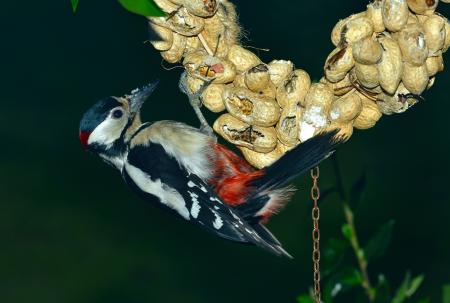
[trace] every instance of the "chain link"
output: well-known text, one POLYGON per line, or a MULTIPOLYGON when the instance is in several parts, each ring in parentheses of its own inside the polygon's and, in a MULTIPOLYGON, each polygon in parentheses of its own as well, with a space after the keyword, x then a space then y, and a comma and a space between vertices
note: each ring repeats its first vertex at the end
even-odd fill
POLYGON ((319 224, 320 214, 320 210, 318 206, 318 201, 320 197, 320 190, 318 184, 318 180, 320 175, 320 171, 318 166, 311 170, 311 176, 313 183, 311 189, 311 197, 313 201, 312 217, 313 225, 312 237, 313 245, 312 259, 313 261, 313 270, 314 288, 313 290, 315 303, 321 303, 321 289, 320 282, 321 278, 320 271, 320 233, 319 224))

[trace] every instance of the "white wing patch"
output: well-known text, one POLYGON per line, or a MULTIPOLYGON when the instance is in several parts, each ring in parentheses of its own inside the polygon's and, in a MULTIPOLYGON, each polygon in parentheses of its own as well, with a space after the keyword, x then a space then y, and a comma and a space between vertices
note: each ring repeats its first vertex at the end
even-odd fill
POLYGON ((219 214, 217 212, 213 211, 214 216, 215 214, 215 219, 213 223, 214 228, 216 229, 220 229, 223 225, 223 221, 219 214))
POLYGON ((191 210, 190 212, 193 218, 197 219, 200 212, 201 208, 200 204, 198 200, 198 195, 194 194, 196 193, 188 192, 191 197, 192 203, 191 210))
POLYGON ((138 168, 130 164, 126 163, 125 165, 125 169, 135 184, 143 191, 158 197, 163 204, 178 212, 184 219, 189 220, 190 218, 190 213, 183 198, 179 192, 172 188, 162 183, 160 179, 153 181, 148 175, 138 168))

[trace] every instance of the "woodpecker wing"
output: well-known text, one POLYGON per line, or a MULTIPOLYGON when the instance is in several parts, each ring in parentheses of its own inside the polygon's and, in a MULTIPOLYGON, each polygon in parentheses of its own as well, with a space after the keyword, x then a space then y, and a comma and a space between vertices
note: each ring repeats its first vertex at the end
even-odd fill
POLYGON ((263 237, 234 210, 224 204, 213 189, 204 181, 181 164, 183 162, 168 153, 162 145, 150 141, 143 145, 134 145, 129 151, 126 163, 123 171, 123 175, 128 184, 146 200, 158 201, 159 206, 173 211, 187 220, 220 237, 237 242, 252 243, 277 255, 291 256, 284 250, 278 242, 263 237))
POLYGON ((237 211, 231 208, 222 201, 211 187, 195 175, 191 174, 188 177, 188 186, 189 188, 187 192, 192 203, 191 211, 200 210, 192 215, 197 215, 196 221, 204 228, 210 232, 226 239, 242 242, 248 242, 267 250, 277 255, 291 257, 282 247, 279 241, 269 233, 271 237, 267 237, 267 229, 259 225, 254 226, 245 221, 237 211), (205 208, 202 213, 201 207, 205 208))

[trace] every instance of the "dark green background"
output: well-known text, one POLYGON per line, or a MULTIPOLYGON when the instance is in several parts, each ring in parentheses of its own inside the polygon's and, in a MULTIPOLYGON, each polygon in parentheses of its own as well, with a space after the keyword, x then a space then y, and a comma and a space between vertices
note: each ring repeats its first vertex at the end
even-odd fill
MULTIPOLYGON (((108 95, 121 95, 158 77, 162 84, 143 110, 147 120, 171 119, 195 123, 194 115, 175 85, 182 69, 163 71, 159 54, 144 42, 147 32, 143 18, 126 13, 115 1, 81 1, 78 14, 73 17, 68 0, 53 1, 5 1, 0 12, 2 62, 0 134, 0 303, 42 302, 125 302, 129 303, 152 302, 293 302, 298 294, 307 290, 311 279, 310 234, 311 224, 308 212, 307 194, 310 181, 305 175, 296 182, 301 190, 284 211, 268 225, 295 257, 293 261, 277 258, 254 247, 241 246, 217 239, 140 201, 123 183, 118 173, 81 149, 77 137, 78 123, 82 114, 95 100, 108 95)), ((357 214, 357 225, 364 243, 383 221, 397 219, 393 245, 385 258, 369 266, 374 281, 378 272, 384 272, 394 284, 399 283, 408 268, 415 274, 424 273, 426 278, 421 294, 438 298, 442 284, 450 282, 449 123, 450 102, 449 98, 450 72, 439 74, 434 88, 425 94, 427 100, 405 114, 385 118, 372 130, 358 132, 338 153, 347 187, 365 169, 368 174, 368 193, 357 214)), ((337 20, 365 8, 365 1, 242 1, 237 1, 241 21, 250 38, 244 45, 271 49, 260 54, 267 63, 272 59, 290 59, 317 79, 321 78, 324 59, 333 48, 328 35, 337 20)), ((322 208, 322 236, 339 236, 342 214, 337 199, 334 195, 322 208)), ((322 188, 334 183, 330 162, 322 164, 322 188)), ((440 11, 450 17, 450 6, 441 5, 440 11)))

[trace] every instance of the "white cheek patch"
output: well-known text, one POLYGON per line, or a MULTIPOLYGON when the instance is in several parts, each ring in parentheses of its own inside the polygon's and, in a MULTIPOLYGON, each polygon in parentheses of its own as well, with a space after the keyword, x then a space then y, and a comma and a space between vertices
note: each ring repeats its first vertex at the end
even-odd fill
POLYGON ((135 184, 143 191, 152 195, 158 197, 162 204, 163 204, 174 210, 186 220, 190 220, 190 213, 186 206, 185 201, 179 192, 165 184, 162 183, 160 179, 153 181, 148 175, 138 168, 132 165, 127 163, 125 165, 125 169, 135 184))
POLYGON ((95 143, 105 145, 109 147, 118 139, 119 139, 126 124, 126 120, 124 119, 119 120, 109 117, 98 125, 90 135, 88 140, 88 144, 92 144, 95 143))

